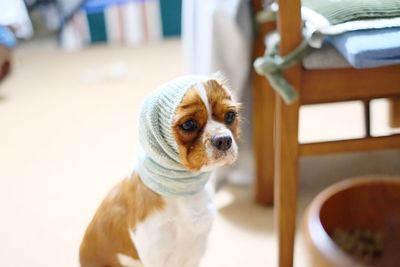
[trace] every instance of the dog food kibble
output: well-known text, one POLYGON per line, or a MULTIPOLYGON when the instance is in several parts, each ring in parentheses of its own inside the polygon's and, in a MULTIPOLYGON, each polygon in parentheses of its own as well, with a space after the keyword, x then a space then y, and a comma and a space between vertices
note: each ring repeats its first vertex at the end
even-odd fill
POLYGON ((374 232, 370 230, 362 229, 347 229, 335 228, 332 232, 331 237, 337 244, 340 247, 346 252, 362 261, 370 261, 380 257, 383 252, 383 234, 379 232, 374 232))

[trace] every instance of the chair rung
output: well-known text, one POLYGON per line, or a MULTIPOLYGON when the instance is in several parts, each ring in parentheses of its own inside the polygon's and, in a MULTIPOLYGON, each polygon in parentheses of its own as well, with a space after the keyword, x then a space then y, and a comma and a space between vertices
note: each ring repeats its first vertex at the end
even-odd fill
POLYGON ((321 70, 304 70, 302 74, 302 86, 300 96, 302 105, 309 104, 323 103, 340 101, 344 101, 384 97, 400 95, 400 65, 390 66, 372 69, 343 69, 321 70))
POLYGON ((385 149, 393 149, 400 148, 400 133, 395 135, 386 136, 378 137, 369 137, 357 139, 344 140, 313 143, 301 144, 299 149, 300 155, 308 156, 317 155, 337 153, 346 152, 359 152, 372 150, 385 149))

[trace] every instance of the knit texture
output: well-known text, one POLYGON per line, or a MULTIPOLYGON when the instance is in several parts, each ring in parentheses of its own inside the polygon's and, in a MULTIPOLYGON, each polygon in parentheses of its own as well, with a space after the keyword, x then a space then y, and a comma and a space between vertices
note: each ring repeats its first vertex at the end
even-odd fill
POLYGON ((210 172, 193 172, 189 170, 180 162, 178 146, 172 132, 172 125, 176 109, 181 102, 187 90, 198 83, 205 81, 206 77, 190 75, 175 79, 163 85, 146 98, 141 110, 139 124, 139 144, 138 156, 139 164, 138 169, 139 175, 144 184, 154 191, 162 195, 169 196, 177 196, 191 195, 200 191, 204 186, 208 180, 210 172))
POLYGON ((333 25, 355 20, 373 19, 390 18, 395 18, 400 16, 400 1, 396 0, 322 0, 302 0, 303 6, 310 8, 323 16, 333 25))

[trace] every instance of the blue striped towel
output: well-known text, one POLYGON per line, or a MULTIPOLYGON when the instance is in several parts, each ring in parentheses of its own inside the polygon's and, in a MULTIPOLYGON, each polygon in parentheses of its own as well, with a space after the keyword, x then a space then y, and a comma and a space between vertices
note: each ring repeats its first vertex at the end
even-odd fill
POLYGON ((334 46, 347 60, 354 68, 369 68, 395 64, 400 64, 400 27, 395 27, 393 28, 377 29, 354 31, 347 32, 339 35, 328 36, 326 40, 334 46))

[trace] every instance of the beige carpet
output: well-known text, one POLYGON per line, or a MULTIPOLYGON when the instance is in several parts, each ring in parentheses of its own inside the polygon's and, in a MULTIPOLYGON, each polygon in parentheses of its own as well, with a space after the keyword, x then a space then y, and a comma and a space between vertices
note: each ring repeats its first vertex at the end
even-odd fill
MULTIPOLYGON (((21 47, 16 53, 13 73, 0 87, 0 267, 65 267, 78 266, 78 247, 84 230, 97 206, 111 186, 128 173, 132 165, 137 137, 137 110, 144 96, 157 85, 183 73, 180 42, 173 40, 139 48, 95 47, 76 53, 64 53, 47 43, 38 43, 21 47)), ((218 193, 216 197, 219 213, 210 237, 207 254, 202 267, 255 267, 276 266, 276 246, 273 231, 272 209, 259 207, 253 203, 251 188, 228 186, 218 193)), ((303 159, 301 163, 300 211, 313 195, 328 184, 340 179, 365 173, 400 174, 400 151, 303 159)), ((302 111, 303 116, 301 138, 305 140, 332 137, 332 129, 341 134, 358 135, 362 126, 353 122, 360 118, 360 114, 349 117, 349 111, 358 109, 357 104, 336 106, 336 112, 327 111, 322 117, 321 107, 311 107, 302 111), (331 115, 340 116, 326 124, 327 118, 331 115)), ((296 257, 297 266, 307 266, 301 244, 296 257)), ((379 102, 378 115, 385 115, 384 103, 379 102)), ((386 123, 378 121, 377 128, 387 130, 386 123)))

